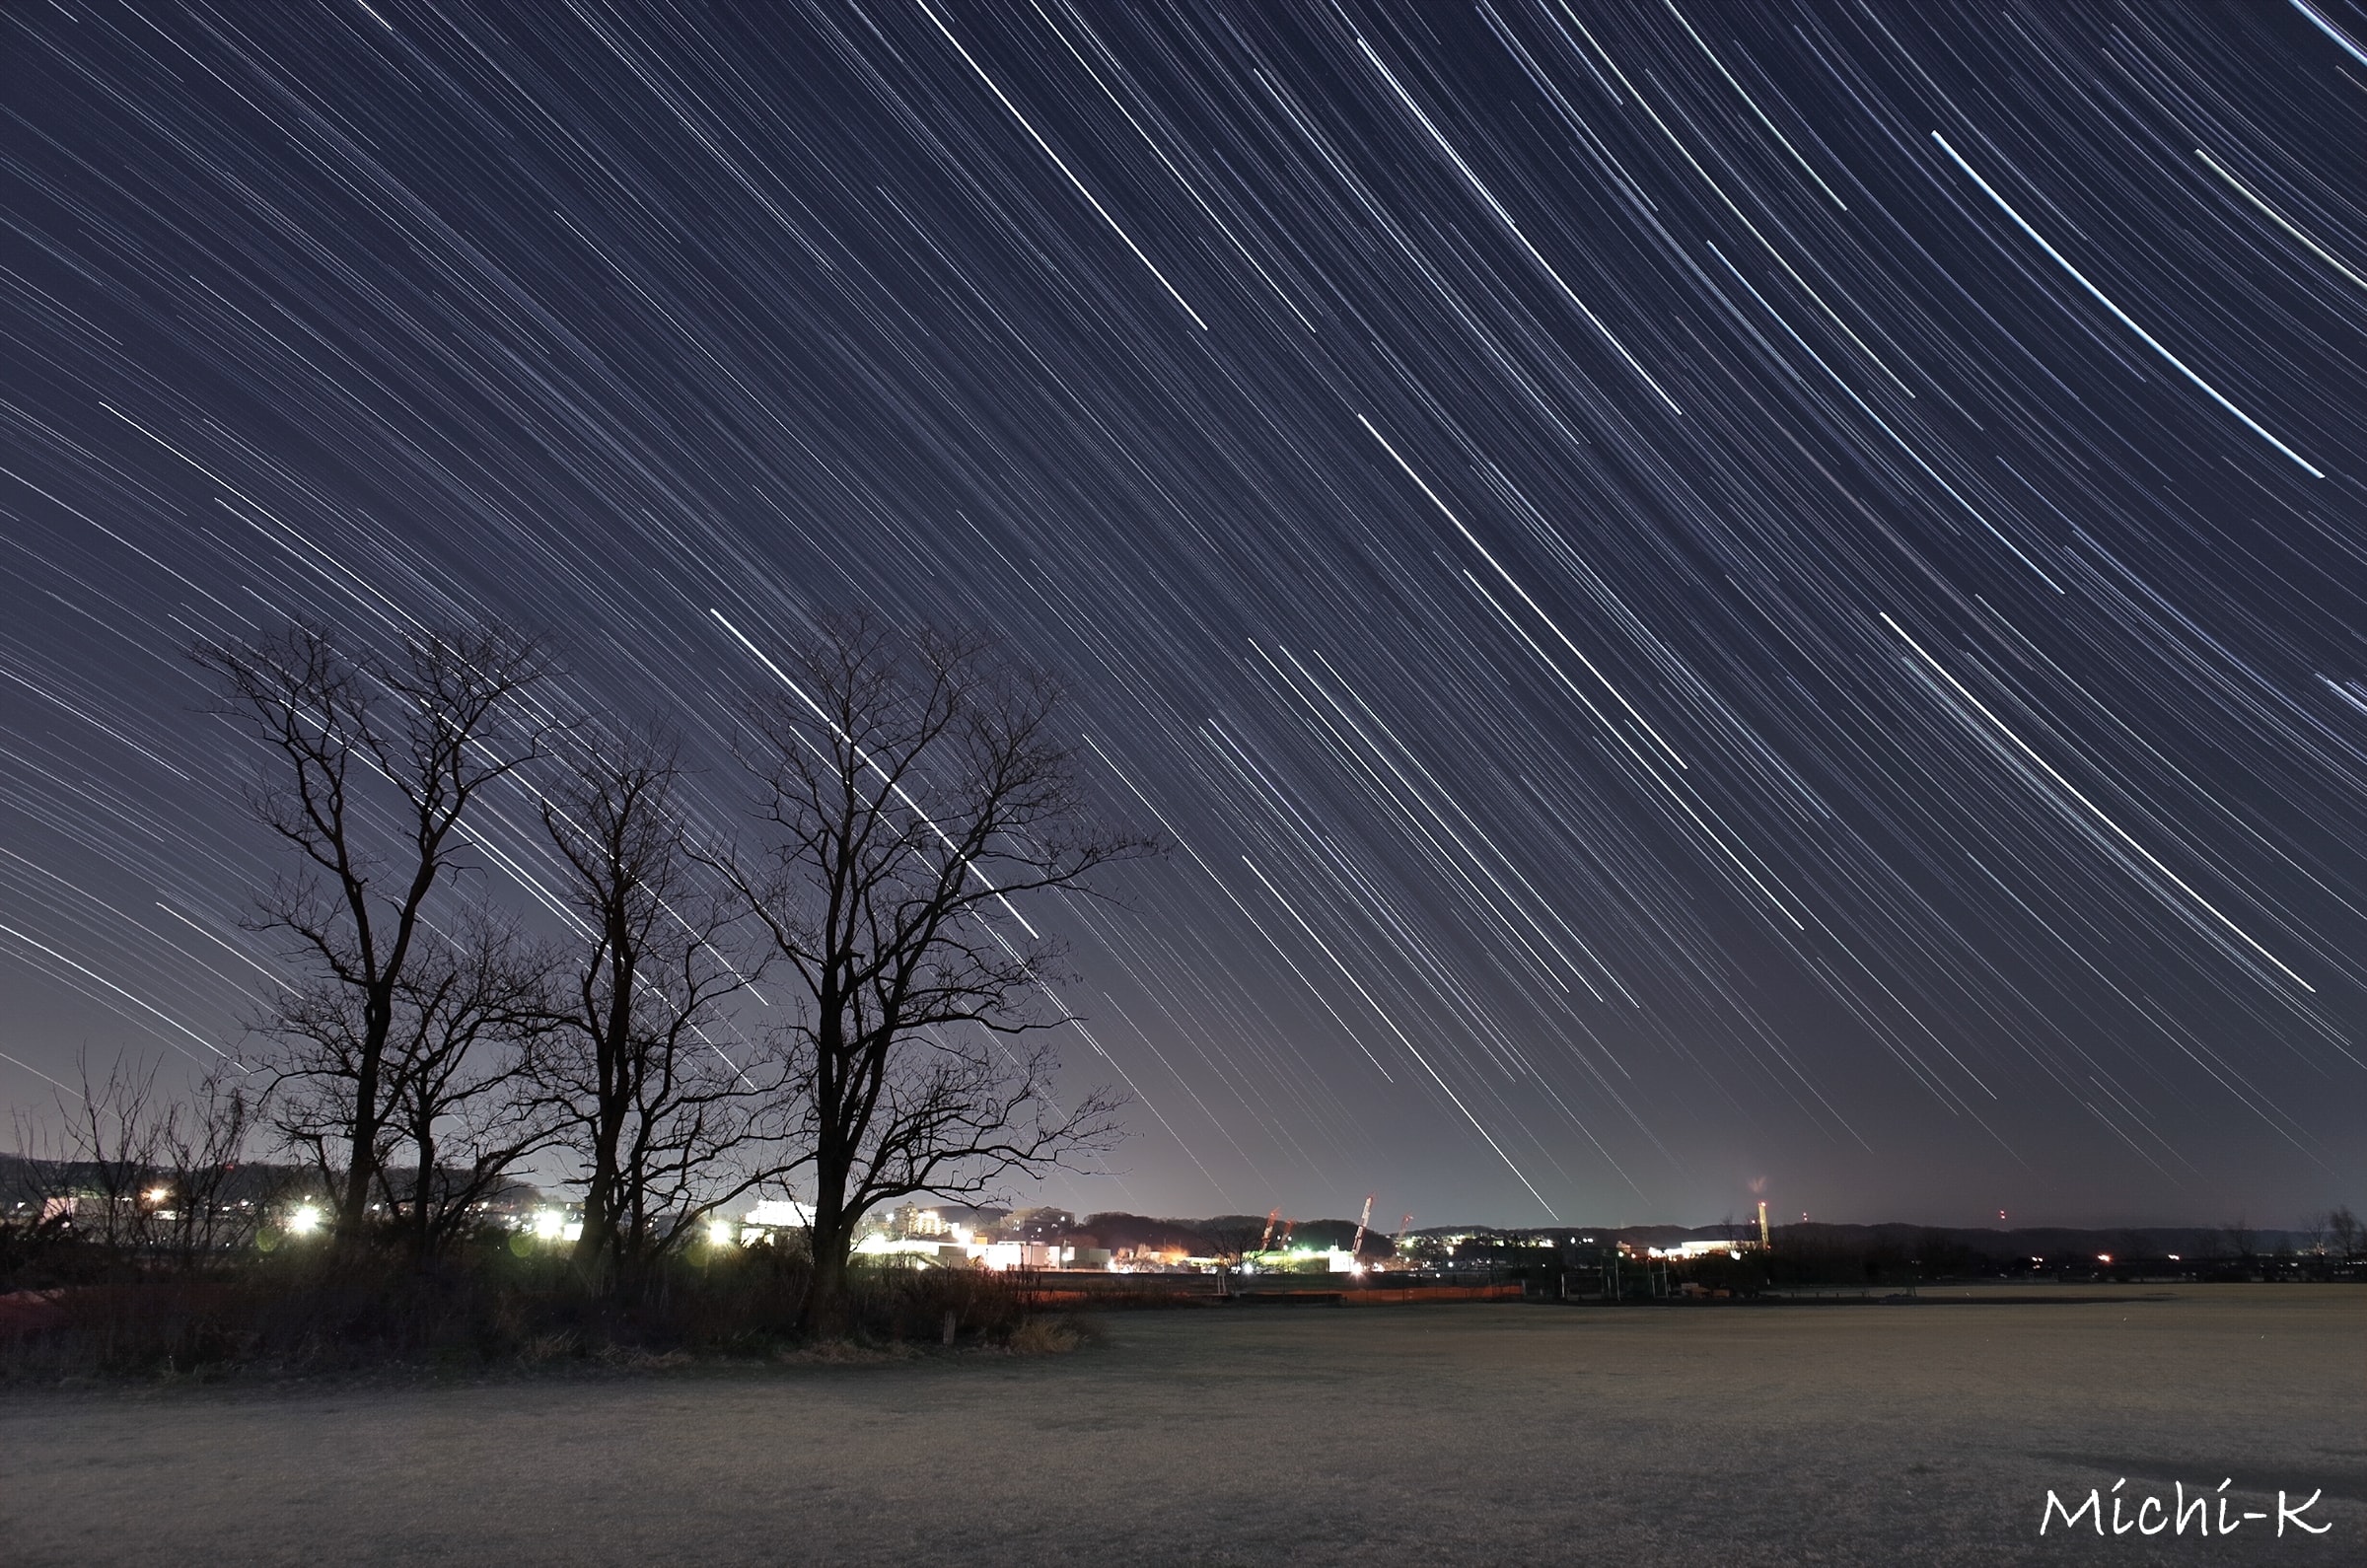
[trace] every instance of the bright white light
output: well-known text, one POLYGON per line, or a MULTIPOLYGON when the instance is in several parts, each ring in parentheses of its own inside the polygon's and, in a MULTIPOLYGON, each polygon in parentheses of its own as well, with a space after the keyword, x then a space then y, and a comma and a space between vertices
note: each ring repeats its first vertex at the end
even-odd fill
POLYGON ((299 1205, 290 1215, 287 1228, 292 1235, 308 1235, 319 1229, 323 1217, 318 1207, 310 1203, 299 1205))
POLYGON ((170 1187, 159 1186, 147 1190, 146 1199, 153 1204, 160 1204, 166 1201, 171 1195, 170 1187))
POLYGON ((557 1210, 546 1210, 537 1211, 534 1224, 534 1234, 540 1240, 555 1240, 560 1237, 564 1224, 563 1217, 557 1210))
POLYGON ((711 1220, 708 1226, 708 1239, 710 1244, 717 1247, 729 1246, 733 1239, 733 1224, 727 1219, 711 1220))

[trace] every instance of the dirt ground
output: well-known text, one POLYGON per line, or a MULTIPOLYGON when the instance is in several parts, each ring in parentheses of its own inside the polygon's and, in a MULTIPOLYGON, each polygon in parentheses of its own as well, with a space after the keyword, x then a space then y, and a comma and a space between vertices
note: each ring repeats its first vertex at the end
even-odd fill
POLYGON ((0 1560, 12 1564, 1410 1564, 1621 1562, 1644 1564, 2357 1563, 2367 1555, 2367 1292, 2336 1286, 2179 1286, 2163 1300, 2004 1303, 1621 1309, 1480 1305, 1360 1309, 1255 1307, 1112 1316, 1106 1345, 1071 1355, 433 1386, 13 1391, 0 1395, 0 1560), (2038 1532, 2047 1490, 2075 1503, 2126 1476, 2125 1497, 2212 1488, 2231 1475, 2232 1512, 2268 1512, 2231 1537, 2038 1532), (2325 1494, 2305 1517, 2329 1534, 2273 1533, 2276 1491, 2325 1494))

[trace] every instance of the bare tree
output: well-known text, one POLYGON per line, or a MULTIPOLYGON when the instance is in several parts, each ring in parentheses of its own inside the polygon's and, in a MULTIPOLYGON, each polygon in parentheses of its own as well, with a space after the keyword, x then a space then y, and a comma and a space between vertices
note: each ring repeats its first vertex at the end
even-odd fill
POLYGON ((538 756, 550 726, 528 701, 548 669, 539 647, 503 631, 477 630, 408 634, 394 654, 353 647, 322 627, 300 623, 277 637, 203 644, 193 658, 221 683, 224 711, 245 720, 274 755, 249 797, 260 820, 298 852, 299 868, 262 893, 256 926, 286 938, 302 980, 264 1020, 265 1030, 308 1047, 302 1077, 317 1115, 300 1138, 326 1171, 337 1162, 337 1230, 350 1240, 364 1229, 390 1095, 386 1060, 406 970, 417 948, 430 892, 466 852, 463 820, 489 786, 538 756))
POLYGON ((381 1197, 413 1255, 424 1261, 471 1224, 478 1205, 505 1183, 520 1161, 551 1141, 554 1124, 530 1085, 531 1045, 547 1028, 546 984, 550 958, 531 945, 507 917, 476 903, 449 930, 436 930, 407 965, 397 988, 396 1027, 389 1041, 383 1082, 389 1091, 373 1164, 381 1197), (398 1150, 414 1156, 408 1175, 393 1162, 398 1150))
POLYGON ((2367 1229, 2347 1205, 2339 1205, 2326 1213, 2323 1224, 2331 1245, 2338 1256, 2346 1260, 2356 1258, 2367 1246, 2367 1229))
POLYGON ((706 860, 693 854, 682 814, 683 770, 672 740, 645 736, 590 748, 542 807, 542 821, 566 869, 564 893, 580 933, 553 987, 552 1031, 536 1052, 536 1078, 558 1126, 558 1141, 579 1162, 584 1220, 573 1257, 587 1280, 628 1290, 667 1252, 689 1237, 700 1218, 779 1171, 768 1152, 766 1112, 778 1113, 778 1073, 767 1064, 724 1055, 725 1003, 749 983, 716 946, 736 914, 706 860))
POLYGON ((16 1114, 18 1147, 31 1158, 45 1222, 111 1261, 123 1260, 153 1238, 155 1212, 168 1196, 158 1180, 167 1104, 157 1093, 157 1064, 117 1054, 103 1078, 95 1076, 87 1049, 77 1054, 77 1087, 54 1098, 55 1119, 20 1108, 16 1114))
POLYGON ((2220 1229, 2221 1243, 2225 1249, 2248 1274, 2257 1267, 2259 1235, 2251 1225, 2247 1216, 2240 1215, 2230 1224, 2220 1229))
POLYGON ((1217 1265, 1217 1295, 1230 1298, 1234 1293, 1234 1280, 1245 1260, 1255 1251, 1271 1228, 1271 1221, 1261 1221, 1255 1216, 1228 1215, 1192 1225, 1192 1231, 1202 1238, 1217 1265))
POLYGON ((2330 1238, 2329 1213, 2314 1211, 2302 1216, 2297 1227, 2286 1233, 2292 1245, 2290 1249, 2303 1253, 2327 1254, 2330 1238))
POLYGON ((1057 950, 1020 917, 1018 905, 1042 892, 1084 889, 1094 871, 1149 845, 1098 824, 1081 791, 1076 752, 1057 728, 1061 694, 1047 678, 1017 667, 982 640, 926 631, 906 640, 865 616, 834 621, 786 661, 787 690, 755 710, 743 760, 756 779, 767 841, 752 857, 727 864, 774 956, 793 971, 802 1015, 789 1033, 804 1152, 814 1176, 813 1282, 802 1316, 809 1332, 842 1327, 845 1268, 855 1225, 872 1206, 911 1193, 974 1198, 1009 1176, 1042 1171, 1107 1147, 1115 1139, 1114 1101, 1098 1091, 1063 1108, 1052 1085, 1057 1063, 1039 1033, 1066 1021, 1041 976, 1057 950))
POLYGON ((251 1242, 277 1189, 275 1182, 240 1179, 259 1102, 249 1081, 252 1075, 231 1063, 219 1063, 197 1082, 189 1099, 170 1104, 155 1141, 166 1205, 160 1208, 159 1246, 174 1262, 185 1269, 251 1242), (234 1200, 234 1189, 247 1195, 234 1200))
POLYGON ((227 1187, 242 1159, 251 1123, 252 1100, 228 1065, 206 1075, 186 1099, 159 1091, 157 1063, 118 1054, 102 1077, 94 1075, 87 1053, 78 1057, 78 1088, 55 1097, 55 1119, 17 1113, 17 1144, 30 1157, 21 1172, 50 1233, 84 1242, 107 1263, 189 1267, 251 1235, 259 1216, 227 1202, 227 1187))

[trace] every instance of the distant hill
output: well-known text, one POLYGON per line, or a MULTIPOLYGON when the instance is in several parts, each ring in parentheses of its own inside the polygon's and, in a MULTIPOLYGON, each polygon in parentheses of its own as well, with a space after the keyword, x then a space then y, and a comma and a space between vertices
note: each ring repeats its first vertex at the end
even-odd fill
MULTIPOLYGON (((1865 1225, 1811 1223, 1773 1226, 1770 1233, 1777 1246, 1917 1248, 1939 1241, 1991 1259, 2088 1257, 2104 1252, 2122 1259, 2235 1256, 2247 1250, 2265 1256, 2281 1249, 2300 1250, 2317 1244, 2314 1234, 2280 1229, 2254 1229, 2240 1237, 2226 1227, 2014 1228, 1954 1228, 1894 1222, 1865 1225)), ((1757 1224, 1735 1223, 1698 1227, 1670 1226, 1509 1228, 1476 1225, 1425 1227, 1413 1234, 1425 1237, 1487 1235, 1563 1243, 1591 1237, 1601 1246, 1622 1241, 1630 1246, 1668 1247, 1689 1241, 1757 1240, 1757 1224)))
POLYGON ((2106 1229, 2040 1227, 2010 1229, 1930 1227, 1897 1223, 1863 1226, 1809 1224, 1775 1227, 1776 1240, 1803 1243, 1822 1241, 1850 1246, 1885 1245, 1903 1247, 1937 1237, 1989 1258, 2071 1257, 2108 1253, 2126 1262, 2152 1258, 2235 1256, 2246 1251, 2261 1254, 2304 1249, 2316 1244, 2316 1236, 2282 1229, 2252 1229, 2240 1235, 2225 1227, 2129 1227, 2106 1229))
MULTIPOLYGON (((1255 1247, 1268 1224, 1263 1215, 1223 1215, 1202 1219, 1153 1218, 1117 1211, 1091 1214, 1075 1223, 1074 1233, 1092 1235, 1097 1245, 1118 1250, 1129 1248, 1158 1250, 1179 1249, 1200 1256, 1255 1247)), ((1299 1220, 1289 1231, 1293 1247, 1347 1248, 1355 1237, 1356 1223, 1341 1219, 1299 1220)), ((1382 1233, 1368 1233, 1364 1251, 1380 1256, 1389 1250, 1389 1238, 1382 1233)), ((1284 1224, 1276 1222, 1272 1235, 1277 1246, 1284 1233, 1284 1224)))
POLYGON ((1080 1232, 1094 1236, 1097 1245, 1115 1251, 1129 1249, 1157 1251, 1179 1249, 1191 1254, 1207 1254, 1213 1246, 1205 1233, 1186 1222, 1159 1219, 1112 1211, 1093 1214, 1079 1222, 1080 1232))

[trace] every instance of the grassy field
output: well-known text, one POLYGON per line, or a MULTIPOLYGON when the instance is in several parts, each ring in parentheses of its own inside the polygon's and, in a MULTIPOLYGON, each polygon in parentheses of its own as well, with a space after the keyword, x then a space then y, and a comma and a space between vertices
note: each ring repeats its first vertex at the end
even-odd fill
POLYGON ((1159 1563, 2358 1563, 2367 1550, 2367 1296, 2347 1287, 2255 1285, 2137 1291, 1932 1292, 1915 1304, 1599 1308, 1477 1304, 1357 1310, 1261 1307, 1112 1315, 1106 1344, 1063 1357, 968 1357, 452 1386, 398 1383, 0 1394, 0 1560, 31 1564, 1159 1563), (2125 1475, 2128 1495, 2236 1480, 2229 1496, 2273 1516, 2227 1538, 2037 1533, 2046 1490, 2077 1499, 2125 1475), (2275 1491, 2326 1493, 2307 1517, 2328 1535, 2273 1534, 2275 1491))

